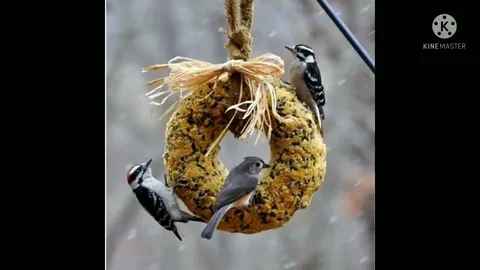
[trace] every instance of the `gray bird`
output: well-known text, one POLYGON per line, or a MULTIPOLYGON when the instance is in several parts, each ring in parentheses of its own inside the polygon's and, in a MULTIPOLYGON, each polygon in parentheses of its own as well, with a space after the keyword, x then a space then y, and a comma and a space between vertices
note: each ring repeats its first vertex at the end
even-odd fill
POLYGON ((207 239, 211 239, 215 230, 229 209, 233 207, 243 207, 249 205, 253 196, 255 190, 258 183, 259 174, 263 169, 271 167, 261 159, 257 157, 245 157, 243 162, 234 168, 229 174, 222 189, 218 194, 216 199, 216 203, 213 209, 214 213, 208 224, 202 232, 200 237, 207 239))

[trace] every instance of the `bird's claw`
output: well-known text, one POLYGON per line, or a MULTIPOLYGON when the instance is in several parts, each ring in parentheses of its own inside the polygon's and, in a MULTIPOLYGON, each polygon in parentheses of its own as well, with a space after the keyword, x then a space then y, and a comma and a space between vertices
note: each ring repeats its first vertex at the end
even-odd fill
POLYGON ((170 187, 169 186, 167 178, 167 173, 164 173, 164 184, 166 187, 170 187))
POLYGON ((188 185, 189 184, 178 183, 174 185, 175 189, 177 187, 187 187, 188 185))
POLYGON ((167 175, 167 173, 165 173, 164 176, 164 183, 166 187, 174 189, 178 187, 186 187, 189 185, 187 184, 181 183, 177 183, 172 187, 168 184, 167 175))

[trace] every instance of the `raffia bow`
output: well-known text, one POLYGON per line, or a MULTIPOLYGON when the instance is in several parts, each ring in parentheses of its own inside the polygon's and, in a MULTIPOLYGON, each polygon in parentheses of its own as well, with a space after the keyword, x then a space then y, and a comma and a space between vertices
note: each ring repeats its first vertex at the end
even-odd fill
MULTIPOLYGON (((231 74, 237 72, 241 74, 243 78, 240 84, 239 103, 229 107, 226 111, 235 110, 234 114, 227 126, 217 140, 211 145, 207 155, 221 139, 225 133, 235 117, 237 112, 244 112, 243 120, 250 117, 241 132, 240 139, 244 139, 252 134, 256 130, 262 130, 266 136, 268 141, 270 140, 272 128, 270 114, 268 110, 268 96, 271 100, 272 115, 278 120, 283 122, 285 119, 278 115, 276 109, 276 100, 275 87, 269 82, 273 78, 280 79, 284 73, 284 61, 279 57, 271 53, 267 53, 247 61, 239 60, 230 60, 222 64, 214 64, 206 62, 178 56, 170 60, 167 64, 153 65, 142 69, 142 72, 165 69, 169 68, 171 70, 169 76, 152 80, 146 83, 150 86, 160 85, 145 95, 152 100, 150 104, 158 106, 163 105, 167 99, 176 93, 179 93, 179 99, 171 106, 167 109, 160 119, 173 110, 178 103, 209 82, 215 82, 211 92, 206 97, 212 94, 218 80, 221 76, 227 72, 231 74), (252 100, 245 101, 241 102, 243 87, 243 81, 247 84, 252 100), (164 95, 166 95, 161 102, 154 101, 164 95), (249 104, 247 109, 242 109, 241 105, 249 104), (168 90, 161 90, 166 85, 170 85, 168 90), (184 62, 173 63, 181 59, 184 62)), ((255 142, 256 144, 260 136, 260 132, 255 142)))

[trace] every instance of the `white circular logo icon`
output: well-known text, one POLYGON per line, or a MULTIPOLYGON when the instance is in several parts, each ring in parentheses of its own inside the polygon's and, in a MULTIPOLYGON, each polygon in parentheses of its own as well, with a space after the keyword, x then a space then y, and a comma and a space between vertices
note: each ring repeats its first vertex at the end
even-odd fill
POLYGON ((452 37, 455 33, 457 29, 457 24, 455 20, 451 15, 446 14, 442 14, 437 16, 434 20, 432 24, 432 28, 435 35, 440 38, 443 39, 447 39, 452 37))

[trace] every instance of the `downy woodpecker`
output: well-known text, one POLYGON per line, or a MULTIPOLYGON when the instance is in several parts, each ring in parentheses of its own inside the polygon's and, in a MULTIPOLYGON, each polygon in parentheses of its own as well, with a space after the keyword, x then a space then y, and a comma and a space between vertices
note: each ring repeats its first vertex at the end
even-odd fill
POLYGON ((299 44, 292 47, 285 46, 293 55, 293 59, 290 70, 291 85, 294 87, 297 94, 297 97, 307 105, 315 115, 318 121, 318 124, 323 136, 323 120, 325 119, 323 107, 325 104, 325 94, 322 82, 320 71, 317 65, 314 52, 312 48, 303 44, 299 44))
POLYGON ((200 218, 189 214, 181 210, 178 204, 177 198, 173 190, 166 186, 166 173, 164 176, 164 182, 162 182, 153 177, 150 165, 152 158, 147 163, 137 164, 130 169, 127 174, 127 181, 142 207, 163 227, 167 230, 172 231, 181 242, 182 240, 181 236, 174 222, 188 223, 188 221, 205 222, 200 218))

